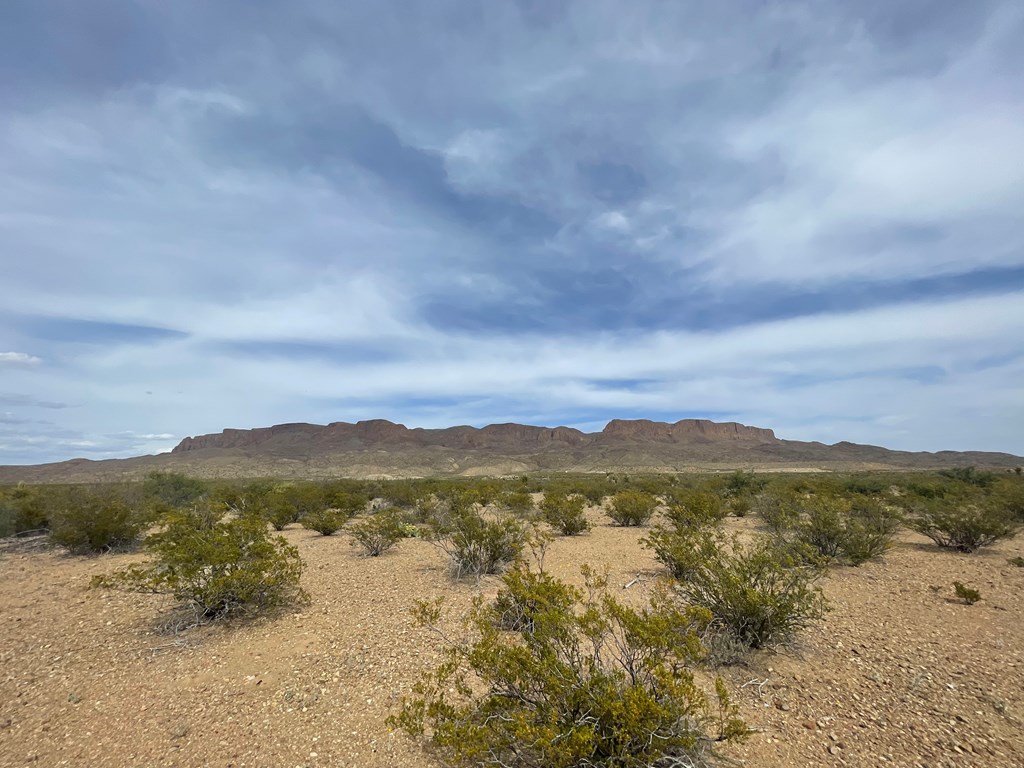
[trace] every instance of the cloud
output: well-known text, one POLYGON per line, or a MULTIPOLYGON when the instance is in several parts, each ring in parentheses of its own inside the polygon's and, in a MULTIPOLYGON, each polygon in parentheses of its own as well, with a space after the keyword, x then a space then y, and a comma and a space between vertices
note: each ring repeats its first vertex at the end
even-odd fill
POLYGON ((17 352, 0 352, 0 365, 37 365, 42 362, 40 358, 25 353, 17 352))
POLYGON ((54 14, 21 3, 0 7, 0 174, 0 252, 7 256, 0 348, 33 350, 0 354, 12 433, 0 437, 5 460, 26 461, 159 450, 187 434, 288 421, 389 417, 424 425, 509 420, 592 425, 616 416, 726 415, 807 439, 854 439, 911 448, 980 447, 1024 452, 1013 422, 1021 416, 1019 326, 1024 277, 1024 128, 1020 8, 1009 0, 919 8, 904 4, 788 1, 745 8, 717 5, 559 1, 478 6, 451 0, 415 7, 302 1, 257 12, 236 0, 131 6, 102 2, 85 15, 69 0, 54 14), (38 408, 60 410, 52 427, 31 423, 38 408), (112 33, 125 43, 104 57, 112 33))

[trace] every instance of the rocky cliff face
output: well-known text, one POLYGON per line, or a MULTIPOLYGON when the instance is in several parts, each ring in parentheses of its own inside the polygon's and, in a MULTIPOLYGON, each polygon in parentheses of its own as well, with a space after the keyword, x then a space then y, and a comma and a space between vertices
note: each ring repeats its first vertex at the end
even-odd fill
POLYGON ((772 430, 747 426, 733 422, 718 423, 707 420, 685 419, 671 424, 646 420, 620 420, 616 419, 609 422, 600 435, 604 438, 615 438, 642 441, 675 442, 738 440, 754 442, 778 442, 772 430))
POLYGON ((336 422, 323 426, 308 424, 286 424, 250 430, 227 429, 220 433, 185 438, 172 452, 179 453, 210 449, 274 450, 278 449, 317 450, 365 450, 394 448, 404 446, 427 447, 433 446, 467 450, 499 450, 512 453, 624 443, 682 443, 728 441, 763 443, 778 442, 772 431, 738 424, 686 419, 673 424, 646 420, 612 420, 601 433, 589 434, 567 427, 550 428, 510 423, 490 425, 482 428, 459 426, 443 429, 413 429, 385 420, 369 420, 356 423, 336 422))
POLYGON ((496 424, 481 428, 459 426, 446 429, 413 429, 384 420, 333 423, 326 426, 298 423, 249 430, 227 429, 220 433, 185 438, 170 454, 98 461, 77 459, 48 465, 0 467, 0 482, 97 482, 142 477, 151 470, 178 471, 201 477, 287 477, 294 478, 351 477, 374 478, 456 475, 501 475, 538 472, 686 472, 698 469, 737 469, 860 470, 890 468, 927 469, 972 465, 987 468, 1013 468, 1024 465, 1024 458, 1000 453, 964 452, 912 453, 844 442, 833 445, 777 439, 772 431, 738 424, 687 419, 672 423, 638 420, 613 420, 601 432, 589 434, 566 427, 549 428, 517 424, 496 424))

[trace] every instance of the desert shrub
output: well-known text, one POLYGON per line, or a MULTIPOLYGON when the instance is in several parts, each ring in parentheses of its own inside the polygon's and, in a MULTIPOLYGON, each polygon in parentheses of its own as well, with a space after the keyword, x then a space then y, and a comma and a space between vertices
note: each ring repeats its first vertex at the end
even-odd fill
MULTIPOLYGON (((788 544, 801 544, 816 555, 810 562, 841 560, 856 566, 882 555, 889 547, 901 523, 901 516, 879 502, 869 498, 858 498, 853 502, 846 499, 822 495, 809 498, 792 505, 773 520, 773 529, 781 547, 786 548, 788 544)), ((799 554, 799 550, 789 547, 792 554, 799 554)))
POLYGON ((793 529, 797 539, 807 544, 823 557, 830 560, 838 557, 844 545, 846 528, 845 521, 850 509, 850 503, 844 499, 818 496, 801 503, 801 516, 793 529))
POLYGON ((155 558, 147 565, 133 565, 112 575, 96 578, 93 585, 146 593, 169 594, 193 611, 196 622, 233 616, 252 614, 308 599, 299 584, 303 566, 297 550, 282 537, 271 537, 261 516, 248 514, 223 520, 210 527, 191 511, 177 511, 167 515, 160 530, 147 537, 145 547, 155 558))
POLYGON ((856 566, 881 556, 889 549, 895 536, 902 524, 902 516, 892 510, 877 502, 866 500, 854 503, 846 520, 842 544, 842 554, 850 564, 856 566))
POLYGON ((163 472, 155 471, 149 473, 143 482, 143 491, 146 496, 158 501, 171 508, 181 508, 194 504, 207 494, 209 489, 205 482, 176 472, 163 472))
POLYGON ((756 648, 786 640, 798 630, 821 618, 825 609, 824 597, 814 584, 822 571, 807 565, 786 548, 780 549, 772 538, 764 537, 752 543, 743 544, 735 537, 730 539, 715 528, 690 530, 698 554, 690 557, 685 568, 685 578, 679 582, 679 590, 690 604, 705 608, 724 626, 749 647, 756 648))
POLYGON ((515 514, 521 516, 528 516, 536 510, 532 496, 528 492, 521 490, 504 492, 499 499, 499 503, 506 509, 515 514))
POLYGON ((979 471, 973 466, 968 466, 942 470, 938 473, 944 477, 949 478, 958 482, 983 488, 989 487, 995 481, 995 475, 990 472, 979 471))
MULTIPOLYGON (((639 610, 624 606, 607 593, 600 582, 588 579, 588 594, 542 574, 518 569, 508 572, 499 601, 524 607, 513 638, 495 619, 494 607, 478 604, 470 619, 471 636, 448 643, 441 665, 415 685, 413 697, 403 699, 401 711, 388 721, 416 737, 426 738, 447 764, 467 766, 634 768, 711 765, 715 760, 714 744, 741 739, 748 731, 731 704, 723 680, 716 679, 714 696, 708 696, 696 683, 690 667, 703 655, 698 634, 708 623, 708 613, 660 599, 639 610)), ((420 603, 417 613, 421 623, 437 628, 441 613, 440 603, 420 603)))
POLYGON ((524 567, 517 567, 509 570, 503 577, 503 587, 499 591, 491 608, 494 622, 500 629, 516 632, 531 632, 535 629, 538 617, 543 617, 544 612, 561 611, 566 612, 574 609, 576 602, 571 591, 565 590, 565 585, 545 572, 533 572, 524 567))
POLYGON ((640 542, 643 546, 653 550, 657 559, 666 566, 676 579, 685 580, 709 558, 717 556, 715 540, 702 532, 699 526, 678 526, 673 530, 658 525, 640 542))
POLYGON ((91 490, 79 489, 65 498, 64 503, 50 514, 50 539, 76 553, 105 551, 133 543, 137 540, 144 524, 144 518, 136 512, 116 489, 103 489, 91 490))
POLYGON ((518 559, 524 550, 529 537, 529 530, 525 524, 513 517, 486 518, 475 511, 462 509, 438 516, 433 522, 429 539, 448 556, 450 572, 457 579, 469 576, 479 577, 500 572, 504 567, 518 559))
POLYGON ((71 492, 70 488, 51 486, 17 486, 5 490, 0 499, 0 537, 38 532, 48 532, 51 518, 57 510, 61 509, 69 503, 68 498, 71 492))
POLYGON ((1005 479, 993 488, 991 493, 992 503, 1005 509, 1011 518, 1020 523, 1024 523, 1024 484, 1018 480, 1005 479))
POLYGON ((752 509, 753 504, 750 496, 747 495, 734 497, 729 499, 727 505, 727 511, 736 517, 741 518, 745 517, 752 509))
POLYGON ((353 538, 353 545, 361 545, 368 556, 377 557, 394 547, 398 542, 407 537, 401 518, 396 514, 389 511, 382 511, 367 517, 366 519, 352 525, 347 529, 353 538))
POLYGON ((652 516, 658 504, 657 498, 650 494, 642 491, 625 490, 617 493, 611 497, 606 513, 617 525, 626 527, 641 526, 647 523, 652 516))
POLYGON ((335 510, 346 520, 364 511, 369 501, 365 494, 349 491, 342 490, 327 494, 327 498, 329 501, 329 509, 335 510))
POLYGON ((793 503, 788 499, 784 499, 778 495, 771 493, 761 493, 754 497, 752 507, 753 512, 760 516, 768 529, 776 535, 781 535, 790 530, 796 525, 799 519, 799 513, 793 503))
POLYGON ((962 600, 968 605, 972 605, 981 600, 981 595, 979 591, 964 584, 958 581, 954 581, 953 584, 955 595, 962 600))
POLYGON ((768 483, 767 478, 761 477, 752 472, 736 471, 726 477, 722 487, 722 495, 727 498, 756 494, 762 491, 768 483))
POLYGON ((677 528, 682 528, 717 524, 726 516, 727 512, 720 497, 716 494, 705 490, 685 489, 674 494, 667 513, 668 517, 677 528))
POLYGON ((1020 527, 1006 509, 980 498, 976 503, 965 503, 944 500, 924 506, 919 506, 909 523, 910 527, 928 537, 939 546, 969 553, 1000 540, 1013 537, 1020 527))
POLYGON ((315 531, 325 536, 330 536, 337 532, 343 526, 348 517, 340 510, 331 508, 307 513, 300 521, 303 527, 309 530, 315 531))
POLYGON ((590 529, 591 525, 587 519, 584 511, 586 500, 582 496, 574 494, 568 495, 557 493, 546 493, 541 504, 541 511, 544 521, 562 534, 568 536, 578 535, 590 529))
POLYGON ((1024 557, 1016 556, 1016 557, 1008 559, 1009 564, 1015 567, 1020 567, 1024 568, 1024 557))
POLYGON ((261 505, 261 512, 265 520, 271 524, 275 531, 281 531, 298 520, 298 514, 295 508, 284 495, 274 493, 265 498, 261 505))

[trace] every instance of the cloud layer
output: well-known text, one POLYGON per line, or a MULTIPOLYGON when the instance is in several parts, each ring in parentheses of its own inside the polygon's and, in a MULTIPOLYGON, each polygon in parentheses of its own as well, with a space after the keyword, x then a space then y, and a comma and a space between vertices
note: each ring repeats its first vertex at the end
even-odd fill
POLYGON ((5 4, 0 17, 0 267, 0 464, 164 451, 185 435, 283 422, 388 418, 423 427, 510 420, 600 428, 608 418, 708 416, 773 427, 782 437, 867 442, 908 449, 989 449, 1024 453, 1024 340, 1024 80, 1024 12, 1011 0, 971 3, 781 2, 734 9, 693 2, 378 3, 371 6, 307 1, 278 5, 244 2, 5 4))

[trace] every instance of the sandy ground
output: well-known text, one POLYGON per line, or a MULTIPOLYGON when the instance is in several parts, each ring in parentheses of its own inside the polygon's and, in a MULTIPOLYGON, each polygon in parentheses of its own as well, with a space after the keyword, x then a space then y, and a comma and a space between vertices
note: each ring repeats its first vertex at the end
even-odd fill
MULTIPOLYGON (((383 721, 422 671, 437 659, 433 637, 413 626, 407 611, 416 598, 446 595, 455 616, 466 610, 478 589, 493 595, 498 582, 454 584, 446 578, 443 558, 429 543, 409 539, 380 559, 363 558, 345 535, 324 538, 295 526, 284 533, 299 548, 308 567, 303 579, 313 604, 273 619, 232 627, 205 627, 174 636, 158 630, 169 606, 160 598, 86 589, 90 578, 142 557, 136 553, 77 558, 32 543, 0 546, 0 766, 405 766, 423 768, 439 765, 404 735, 389 733, 383 721)), ((724 670, 745 719, 759 732, 728 753, 747 766, 1024 766, 1024 569, 1007 565, 1007 558, 1024 553, 1024 537, 969 556, 940 551, 923 538, 908 532, 882 562, 834 570, 822 584, 834 610, 791 649, 754 654, 748 664, 724 670), (972 607, 950 600, 955 579, 979 588, 984 600, 972 607)), ((598 527, 586 536, 557 540, 547 552, 546 567, 558 576, 579 582, 578 564, 608 565, 616 590, 639 575, 644 579, 623 595, 641 601, 662 569, 639 543, 642 530, 614 528, 592 510, 598 527)), ((755 523, 748 518, 728 524, 748 531, 755 523)))

